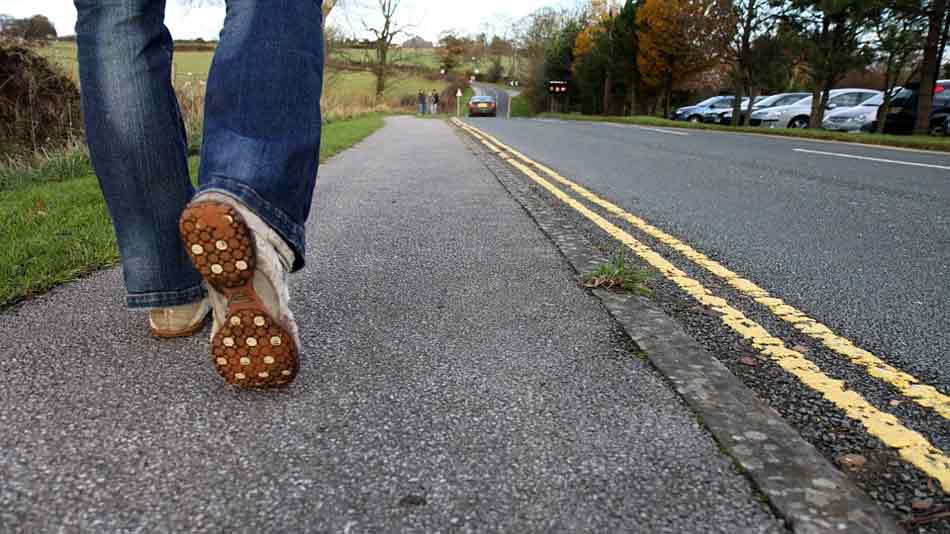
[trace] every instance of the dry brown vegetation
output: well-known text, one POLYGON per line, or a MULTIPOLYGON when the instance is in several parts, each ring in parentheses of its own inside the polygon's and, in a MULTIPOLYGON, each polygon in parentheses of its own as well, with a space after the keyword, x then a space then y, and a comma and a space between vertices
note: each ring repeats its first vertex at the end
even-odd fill
POLYGON ((79 92, 75 81, 60 68, 18 41, 0 39, 0 157, 8 158, 29 155, 47 150, 53 150, 72 144, 81 136, 82 124, 79 92))

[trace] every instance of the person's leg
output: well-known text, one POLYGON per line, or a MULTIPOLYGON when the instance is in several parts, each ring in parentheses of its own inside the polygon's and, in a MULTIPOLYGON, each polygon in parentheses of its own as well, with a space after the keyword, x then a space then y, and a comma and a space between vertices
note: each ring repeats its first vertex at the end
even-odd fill
POLYGON ((303 267, 305 254, 305 223, 309 216, 318 165, 321 129, 320 99, 322 90, 323 64, 321 1, 312 0, 228 0, 225 23, 208 78, 203 141, 199 177, 199 193, 215 192, 234 197, 259 217, 287 242, 293 253, 293 271, 303 267))
POLYGON ((94 167, 113 221, 121 257, 129 307, 150 309, 171 307, 199 301, 205 294, 203 282, 182 248, 177 226, 179 215, 193 193, 187 167, 185 131, 170 77, 173 40, 163 23, 165 0, 75 0, 78 14, 76 29, 83 109, 87 138, 94 167))
POLYGON ((304 227, 310 211, 317 170, 321 129, 320 102, 323 75, 321 2, 310 0, 228 0, 225 24, 212 66, 208 84, 199 192, 181 215, 180 230, 190 257, 208 283, 215 316, 211 350, 216 370, 228 383, 245 387, 278 387, 293 381, 299 369, 300 339, 289 305, 286 272, 303 267, 305 250, 304 227))

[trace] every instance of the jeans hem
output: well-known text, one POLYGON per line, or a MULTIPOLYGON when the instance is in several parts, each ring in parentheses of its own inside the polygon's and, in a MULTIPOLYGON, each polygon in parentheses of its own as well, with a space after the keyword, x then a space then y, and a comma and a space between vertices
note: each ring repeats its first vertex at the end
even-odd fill
POLYGON ((196 286, 181 290, 128 294, 126 300, 128 309, 143 310, 165 308, 193 303, 202 299, 207 295, 207 291, 203 283, 196 286))
POLYGON ((208 192, 217 192, 233 197, 257 215, 267 224, 279 234, 290 247, 294 255, 293 273, 305 267, 305 231, 303 226, 295 222, 282 210, 259 195, 255 190, 244 183, 233 179, 217 176, 208 177, 207 182, 201 185, 195 193, 195 197, 208 192))

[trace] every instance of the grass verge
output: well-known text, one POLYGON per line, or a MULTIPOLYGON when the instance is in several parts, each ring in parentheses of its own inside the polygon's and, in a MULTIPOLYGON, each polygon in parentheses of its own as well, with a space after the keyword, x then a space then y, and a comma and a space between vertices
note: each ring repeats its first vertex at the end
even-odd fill
POLYGON ((510 99, 511 113, 511 117, 533 117, 534 113, 532 112, 530 102, 522 95, 518 95, 510 99))
POLYGON ((599 116, 557 113, 542 113, 540 117, 596 122, 605 122, 675 128, 772 135, 817 140, 841 141, 862 144, 946 152, 950 152, 950 137, 920 136, 906 136, 879 134, 853 134, 823 130, 779 128, 771 129, 752 127, 738 127, 678 121, 646 116, 623 117, 619 116, 599 116))
POLYGON ((647 296, 652 295, 652 291, 644 284, 653 277, 652 271, 627 265, 625 258, 625 250, 621 247, 617 254, 606 262, 601 264, 593 271, 581 275, 582 286, 589 288, 598 288, 610 290, 632 292, 647 296))
MULTIPOLYGON (((59 284, 72 280, 97 269, 115 264, 119 259, 110 219, 96 179, 86 157, 71 153, 49 156, 36 167, 14 166, 0 169, 0 253, 0 310, 25 298, 43 293, 59 284), (78 163, 70 158, 81 158, 78 163), (56 169, 65 169, 61 175, 56 169)), ((385 118, 377 113, 361 117, 324 124, 320 157, 322 162, 353 145, 383 126, 385 118)), ((197 169, 197 157, 188 161, 193 177, 197 169)))

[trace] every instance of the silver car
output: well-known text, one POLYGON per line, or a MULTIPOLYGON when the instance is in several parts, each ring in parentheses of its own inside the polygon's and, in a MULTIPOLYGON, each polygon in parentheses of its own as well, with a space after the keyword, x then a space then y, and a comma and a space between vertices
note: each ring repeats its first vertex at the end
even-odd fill
MULTIPOLYGON (((821 127, 827 130, 847 132, 853 133, 870 130, 870 126, 877 118, 879 108, 883 103, 883 93, 853 107, 835 109, 826 114, 821 127)), ((900 91, 902 87, 895 87, 892 92, 892 96, 900 91)))
MULTIPOLYGON (((807 128, 811 111, 813 97, 809 96, 790 105, 774 107, 753 112, 750 121, 750 125, 771 128, 807 128)), ((827 111, 839 108, 856 106, 882 92, 866 89, 835 89, 830 92, 827 107, 827 111)))

